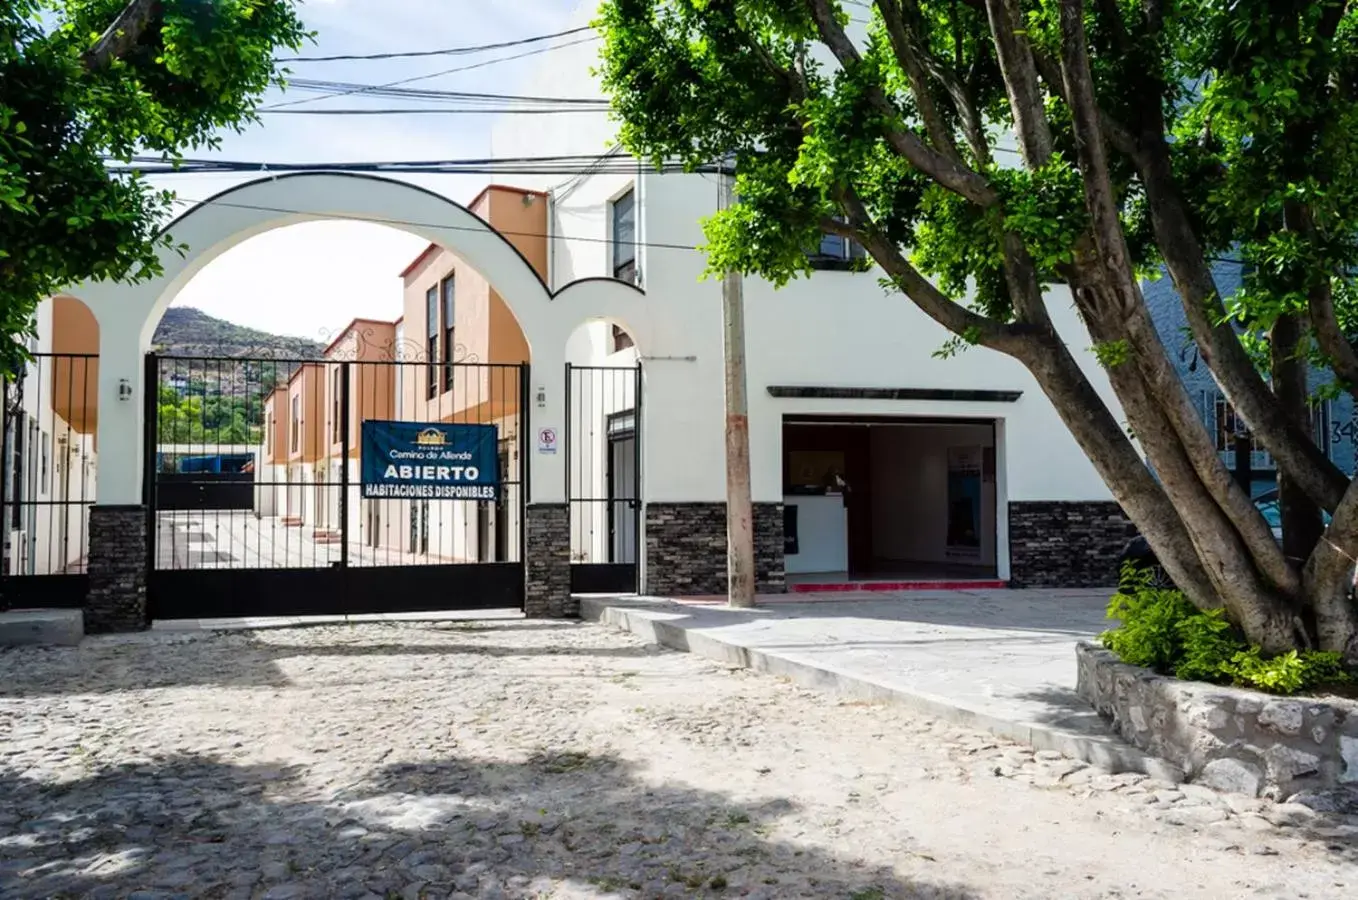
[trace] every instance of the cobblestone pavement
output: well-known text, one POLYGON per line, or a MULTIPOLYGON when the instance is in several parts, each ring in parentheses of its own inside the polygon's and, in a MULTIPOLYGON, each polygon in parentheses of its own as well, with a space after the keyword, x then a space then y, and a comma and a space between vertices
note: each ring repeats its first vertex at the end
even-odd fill
POLYGON ((888 898, 1358 897, 1358 822, 1126 776, 1108 776, 1074 762, 879 705, 840 702, 746 670, 730 670, 593 626, 513 621, 488 623, 376 624, 251 632, 92 638, 79 647, 0 651, 0 897, 500 898, 643 897, 888 898))

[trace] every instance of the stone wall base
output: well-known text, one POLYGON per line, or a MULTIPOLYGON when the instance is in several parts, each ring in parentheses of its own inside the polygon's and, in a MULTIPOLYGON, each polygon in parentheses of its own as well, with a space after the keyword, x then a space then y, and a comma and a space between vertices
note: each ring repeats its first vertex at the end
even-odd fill
POLYGON ((89 588, 84 615, 86 633, 141 631, 149 627, 147 608, 148 549, 147 512, 144 506, 93 505, 90 509, 88 522, 89 540, 87 566, 89 588))
POLYGON ((1301 792, 1324 791, 1358 784, 1358 702, 1333 698, 1282 698, 1251 691, 1172 679, 1119 661, 1112 652, 1084 642, 1077 647, 1078 673, 1077 692, 1131 744, 1180 767, 1189 780, 1220 790, 1284 801, 1301 792))
POLYGON ((1116 502, 1080 502, 1024 501, 1009 503, 1010 586, 1017 588, 1074 588, 1115 586, 1118 581, 1118 559, 1137 532, 1116 502))
MULTIPOLYGON (((646 593, 659 596, 691 596, 724 595, 727 590, 726 504, 722 503, 648 503, 646 509, 646 593)), ((779 503, 755 503, 754 508, 755 555, 757 590, 761 593, 781 593, 786 590, 783 547, 783 505, 779 503)))
POLYGON ((531 618, 560 618, 578 616, 578 604, 572 599, 570 591, 570 529, 568 507, 564 504, 534 504, 526 507, 525 615, 531 618))

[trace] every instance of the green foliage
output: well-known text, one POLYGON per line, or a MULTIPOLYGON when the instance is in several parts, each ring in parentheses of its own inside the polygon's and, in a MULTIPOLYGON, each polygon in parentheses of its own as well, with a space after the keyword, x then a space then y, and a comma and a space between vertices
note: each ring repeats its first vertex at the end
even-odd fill
POLYGON ((134 154, 151 154, 177 161, 185 150, 217 146, 221 128, 239 130, 256 119, 254 109, 266 89, 283 77, 273 58, 278 47, 299 48, 307 37, 291 0, 162 0, 148 26, 124 53, 99 66, 85 57, 126 4, 126 0, 14 0, 0 4, 0 371, 13 371, 23 352, 12 338, 31 333, 33 312, 42 298, 86 279, 146 280, 161 272, 160 253, 174 250, 159 228, 172 209, 172 194, 152 189, 143 177, 109 175, 105 160, 129 161, 134 154))
MULTIPOLYGON (((1019 236, 1043 285, 1065 280, 1062 271, 1077 259, 1089 223, 1070 110, 1060 91, 1060 2, 1047 0, 1022 4, 1026 34, 1051 65, 1039 71, 1041 95, 1055 153, 1031 168, 999 140, 1015 129, 985 5, 933 0, 897 5, 926 72, 916 84, 892 45, 881 9, 874 4, 832 3, 851 32, 866 26, 857 65, 826 64, 827 50, 806 3, 783 0, 604 0, 596 24, 605 39, 598 74, 614 106, 623 145, 644 158, 696 166, 722 158, 736 164, 742 208, 723 211, 705 223, 712 272, 733 268, 781 283, 809 273, 803 250, 818 237, 820 219, 847 211, 846 196, 856 196, 874 227, 952 298, 1001 323, 1014 318, 1004 271, 1004 238, 1019 236), (928 95, 960 160, 999 198, 985 206, 907 163, 897 141, 903 135, 943 152, 920 107, 919 92, 928 95), (968 105, 984 126, 979 151, 961 112, 968 105), (887 112, 871 101, 876 91, 890 99, 887 112)), ((1161 95, 1169 167, 1197 238, 1207 254, 1234 254, 1246 265, 1245 286, 1230 302, 1230 313, 1261 366, 1267 367, 1267 332, 1279 315, 1305 311, 1307 294, 1323 287, 1333 293, 1336 315, 1347 334, 1358 335, 1358 8, 1337 0, 1299 2, 1188 0, 1177 4, 1087 3, 1084 10, 1091 73, 1100 108, 1132 131, 1149 126, 1142 100, 1161 95)), ((1162 259, 1152 231, 1153 209, 1131 158, 1111 151, 1106 161, 1133 266, 1144 277, 1156 272, 1162 259)), ((948 343, 944 356, 964 347, 966 339, 948 343)), ((1308 340, 1306 352, 1325 362, 1308 340)))
POLYGON ((1100 364, 1105 368, 1112 368, 1125 363, 1130 359, 1131 349, 1130 344, 1126 339, 1098 343, 1093 346, 1093 351, 1100 364))
POLYGON ((1119 626, 1101 635, 1101 642, 1124 662, 1182 679, 1243 686, 1275 694, 1291 694, 1348 681, 1355 676, 1346 670, 1339 653, 1295 650, 1269 658, 1247 643, 1221 610, 1198 610, 1180 591, 1150 588, 1147 573, 1128 567, 1123 570, 1121 590, 1110 601, 1106 615, 1119 621, 1119 626))
POLYGON ((262 440, 263 394, 258 388, 249 396, 224 396, 219 393, 210 395, 201 384, 190 383, 182 393, 167 385, 160 386, 158 400, 158 441, 167 444, 183 444, 228 445, 257 444, 262 440))

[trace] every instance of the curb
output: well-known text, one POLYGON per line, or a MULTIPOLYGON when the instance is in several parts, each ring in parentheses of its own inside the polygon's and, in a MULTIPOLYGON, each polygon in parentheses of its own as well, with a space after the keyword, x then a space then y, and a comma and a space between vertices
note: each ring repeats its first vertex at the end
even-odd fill
POLYGON ((787 678, 797 685, 847 699, 888 702, 949 723, 982 730, 1042 750, 1051 750, 1114 773, 1135 772, 1176 784, 1185 780, 1183 771, 1167 761, 1145 753, 1113 735, 1088 735, 1046 724, 1011 720, 968 708, 949 699, 888 684, 825 665, 802 662, 777 653, 754 648, 666 621, 667 611, 681 611, 683 607, 655 605, 648 609, 617 605, 615 600, 581 597, 580 618, 629 632, 670 649, 692 653, 724 664, 787 678))
POLYGON ((83 610, 79 609, 38 609, 0 612, 0 647, 27 646, 74 646, 79 644, 84 636, 83 610))

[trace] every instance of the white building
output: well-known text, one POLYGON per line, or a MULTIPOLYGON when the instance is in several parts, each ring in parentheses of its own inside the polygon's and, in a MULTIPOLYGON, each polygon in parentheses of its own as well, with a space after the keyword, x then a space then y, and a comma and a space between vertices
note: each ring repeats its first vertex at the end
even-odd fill
MULTIPOLYGON (((751 462, 761 583, 770 588, 781 582, 780 554, 787 515, 785 571, 790 582, 862 580, 995 580, 1034 585, 1109 583, 1129 529, 1110 493, 1025 368, 1002 354, 977 347, 946 361, 932 355, 950 335, 902 296, 883 293, 878 273, 835 270, 828 267, 778 290, 758 279, 745 280, 751 462)), ((616 163, 604 174, 520 178, 519 186, 545 191, 550 199, 548 281, 551 290, 594 276, 634 280, 646 294, 635 315, 652 321, 602 321, 579 331, 567 346, 570 363, 600 366, 630 364, 639 353, 645 376, 641 463, 646 512, 646 589, 652 592, 721 592, 724 584, 724 439, 721 295, 718 280, 702 280, 704 255, 681 249, 702 243, 701 220, 719 208, 715 176, 617 172, 616 163), (670 353, 650 355, 645 345, 616 352, 615 329, 655 328, 662 312, 670 353)), ((613 127, 604 115, 508 116, 493 131, 493 157, 596 154, 613 144, 613 127)), ((549 53, 521 93, 557 97, 601 96, 590 73, 599 44, 590 41, 549 53)), ((1056 295, 1048 302, 1054 319, 1105 401, 1119 409, 1071 303, 1056 295)), ((832 238, 822 248, 830 258, 854 252, 832 238)), ((601 478, 611 459, 599 452, 593 479, 601 478)), ((594 11, 587 2, 578 15, 583 24, 594 11)))

